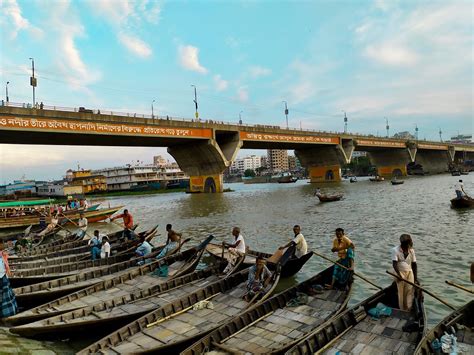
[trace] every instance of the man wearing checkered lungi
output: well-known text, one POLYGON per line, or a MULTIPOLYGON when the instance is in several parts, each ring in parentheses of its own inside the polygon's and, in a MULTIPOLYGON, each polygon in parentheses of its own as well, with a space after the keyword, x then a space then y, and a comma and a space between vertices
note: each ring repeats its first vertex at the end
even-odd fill
POLYGON ((10 285, 8 278, 8 275, 10 275, 10 271, 8 263, 8 253, 3 250, 3 243, 0 242, 0 298, 1 302, 0 307, 0 318, 8 317, 16 314, 18 309, 17 304, 13 290, 10 285))

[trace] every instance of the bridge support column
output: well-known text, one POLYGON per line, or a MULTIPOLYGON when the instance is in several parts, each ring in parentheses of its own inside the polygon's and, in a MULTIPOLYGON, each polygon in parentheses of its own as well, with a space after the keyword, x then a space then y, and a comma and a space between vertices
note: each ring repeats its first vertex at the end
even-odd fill
POLYGON ((295 154, 298 158, 303 166, 308 168, 311 183, 339 182, 342 180, 341 165, 349 161, 350 161, 354 147, 352 140, 344 139, 338 146, 320 146, 295 150, 295 154))
POLYGON ((402 149, 380 149, 376 150, 368 151, 368 156, 371 163, 377 167, 377 174, 383 177, 390 178, 393 176, 407 176, 407 164, 412 161, 411 157, 413 154, 407 149, 400 148, 402 149))
POLYGON ((424 173, 429 173, 434 174, 443 173, 448 171, 448 167, 451 160, 447 151, 435 150, 422 150, 418 149, 416 156, 415 163, 421 165, 424 173))
POLYGON ((173 156, 181 169, 190 176, 190 192, 201 192, 208 193, 223 192, 223 172, 231 163, 242 144, 238 136, 238 132, 215 132, 216 139, 211 139, 207 141, 194 142, 192 143, 168 147, 168 153, 173 156))

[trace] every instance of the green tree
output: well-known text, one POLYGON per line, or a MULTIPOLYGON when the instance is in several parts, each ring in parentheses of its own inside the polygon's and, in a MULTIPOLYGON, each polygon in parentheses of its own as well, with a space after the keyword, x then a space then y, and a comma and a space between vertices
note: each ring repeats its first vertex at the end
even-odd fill
POLYGON ((252 169, 248 169, 244 171, 244 176, 247 177, 255 177, 255 175, 256 175, 254 170, 252 169))

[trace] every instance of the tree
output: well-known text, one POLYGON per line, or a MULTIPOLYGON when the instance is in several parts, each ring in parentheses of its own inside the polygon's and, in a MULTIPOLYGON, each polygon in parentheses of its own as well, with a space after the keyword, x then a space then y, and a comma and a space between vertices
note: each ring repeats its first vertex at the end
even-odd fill
POLYGON ((252 169, 246 169, 244 172, 244 176, 247 177, 255 177, 255 175, 256 175, 254 170, 252 169))

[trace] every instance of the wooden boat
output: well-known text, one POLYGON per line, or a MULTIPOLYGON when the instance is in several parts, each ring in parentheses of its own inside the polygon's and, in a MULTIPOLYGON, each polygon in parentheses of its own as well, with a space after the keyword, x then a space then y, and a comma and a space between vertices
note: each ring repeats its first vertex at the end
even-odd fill
MULTIPOLYGON (((205 243, 210 239, 206 239, 201 245, 161 259, 114 274, 110 278, 104 279, 83 289, 59 298, 35 308, 6 319, 6 323, 14 325, 23 324, 74 311, 72 315, 60 317, 60 322, 65 323, 64 319, 68 319, 75 324, 63 328, 68 333, 72 328, 80 326, 80 322, 85 321, 86 313, 96 320, 89 325, 100 323, 95 312, 106 311, 108 315, 104 315, 104 319, 115 317, 119 320, 123 316, 128 317, 139 312, 148 313, 153 303, 150 297, 156 293, 167 290, 166 286, 166 282, 193 272, 200 260, 205 250, 205 243), (153 273, 165 265, 169 268, 167 276, 159 276, 153 273), (147 300, 141 304, 136 304, 143 298, 147 300), (148 302, 152 303, 147 306, 148 302)), ((33 330, 39 324, 28 326, 28 335, 43 334, 47 333, 51 330, 33 330)), ((205 277, 210 276, 204 272, 200 276, 205 277)), ((182 284, 178 283, 172 284, 167 284, 176 286, 182 284)), ((198 279, 196 275, 193 279, 198 279)), ((216 274, 217 270, 212 272, 216 274)), ((58 330, 54 327, 54 331, 58 330)))
POLYGON ((350 179, 350 183, 354 183, 358 182, 357 178, 355 177, 351 177, 350 179))
POLYGON ((320 194, 316 194, 316 195, 320 201, 321 202, 329 202, 338 201, 342 199, 343 198, 343 194, 327 195, 320 194))
POLYGON ((455 198, 450 200, 452 208, 474 208, 474 199, 470 197, 466 196, 461 197, 463 198, 455 198))
POLYGON ((248 303, 241 298, 245 295, 249 269, 247 268, 237 273, 178 299, 172 300, 150 313, 112 333, 79 352, 78 354, 103 353, 137 353, 148 352, 168 354, 175 354, 188 343, 202 337, 236 315, 248 308, 264 301, 274 289, 279 279, 279 271, 274 271, 271 283, 259 299, 254 299, 248 303), (200 301, 211 301, 214 308, 204 308, 200 301))
MULTIPOLYGON (((145 273, 131 280, 115 285, 109 281, 104 285, 98 284, 76 293, 84 297, 73 300, 74 304, 80 302, 82 307, 74 308, 68 307, 72 310, 54 316, 11 328, 11 332, 23 336, 37 339, 60 338, 84 338, 80 331, 84 329, 88 329, 87 340, 98 339, 97 335, 104 336, 158 308, 171 300, 177 299, 219 280, 219 271, 222 266, 213 266, 178 277, 153 277, 151 272, 145 273), (141 287, 130 287, 131 283, 141 287), (92 338, 90 332, 95 335, 92 338)), ((64 298, 67 303, 67 297, 75 298, 76 294, 71 294, 64 298)), ((58 299, 54 304, 59 304, 58 299)))
MULTIPOLYGON (((299 272, 306 262, 312 257, 313 253, 309 252, 300 258, 293 257, 288 259, 285 264, 281 271, 281 277, 290 277, 294 275, 299 272)), ((249 249, 246 252, 244 261, 242 263, 242 267, 247 267, 255 264, 256 257, 261 256, 266 259, 270 259, 272 256, 272 254, 261 252, 256 251, 249 249)), ((207 251, 215 258, 220 259, 224 258, 227 259, 227 248, 225 248, 223 253, 222 245, 211 243, 207 247, 207 251)), ((275 270, 277 264, 267 260, 267 265, 270 270, 275 270)))
POLYGON ((298 179, 298 178, 294 176, 290 173, 283 173, 277 180, 278 183, 295 183, 298 179))
MULTIPOLYGON (((74 213, 68 214, 67 213, 67 217, 71 220, 76 221, 80 218, 79 213, 83 212, 89 223, 97 222, 108 218, 115 213, 120 210, 124 206, 118 206, 113 208, 100 209, 89 211, 81 211, 75 210, 74 213)), ((28 216, 12 217, 8 217, 0 216, 0 229, 17 228, 27 227, 31 225, 40 225, 40 220, 39 216, 28 216)), ((50 223, 50 217, 46 217, 46 223, 50 223)))
POLYGON ((391 180, 391 184, 394 185, 399 185, 404 184, 404 180, 391 180))
POLYGON ((461 176, 461 172, 459 171, 452 171, 451 174, 453 176, 461 176))
POLYGON ((398 310, 397 284, 393 284, 351 308, 330 319, 289 349, 285 354, 331 353, 332 354, 337 352, 346 353, 352 352, 357 353, 369 352, 375 354, 392 353, 411 354, 422 337, 425 329, 426 321, 423 302, 423 296, 417 291, 411 312, 398 310), (391 308, 391 316, 374 319, 367 312, 375 307, 379 302, 391 308))
POLYGON ((469 171, 460 171, 460 175, 469 175, 469 171))
POLYGON ((436 339, 438 339, 446 333, 455 335, 457 339, 457 349, 460 354, 474 354, 474 300, 471 300, 470 302, 450 314, 439 323, 425 335, 419 343, 414 353, 416 355, 427 355, 436 353, 434 348, 433 350, 432 342, 436 339))
MULTIPOLYGON (((122 274, 126 274, 132 268, 136 268, 140 262, 144 262, 148 259, 153 259, 159 251, 145 257, 135 258, 125 261, 101 267, 95 267, 83 270, 73 275, 53 280, 26 286, 14 289, 18 305, 24 309, 29 309, 64 296, 70 293, 78 291, 94 285, 102 281, 106 281, 122 274)), ((188 254, 178 253, 178 248, 175 253, 168 257, 180 254, 173 259, 163 258, 167 263, 171 260, 178 261, 182 261, 190 255, 188 254)))
POLYGON ((281 353, 296 343, 298 339, 315 329, 330 318, 343 310, 346 306, 350 296, 352 283, 342 290, 324 290, 316 294, 312 289, 313 285, 319 284, 323 286, 331 283, 334 266, 332 266, 312 277, 274 296, 257 306, 240 314, 221 326, 205 337, 200 339, 181 353, 183 355, 195 355, 214 350, 229 353, 263 353, 268 354, 281 353), (307 296, 307 301, 302 304, 292 305, 288 302, 297 302, 299 296, 307 296))

